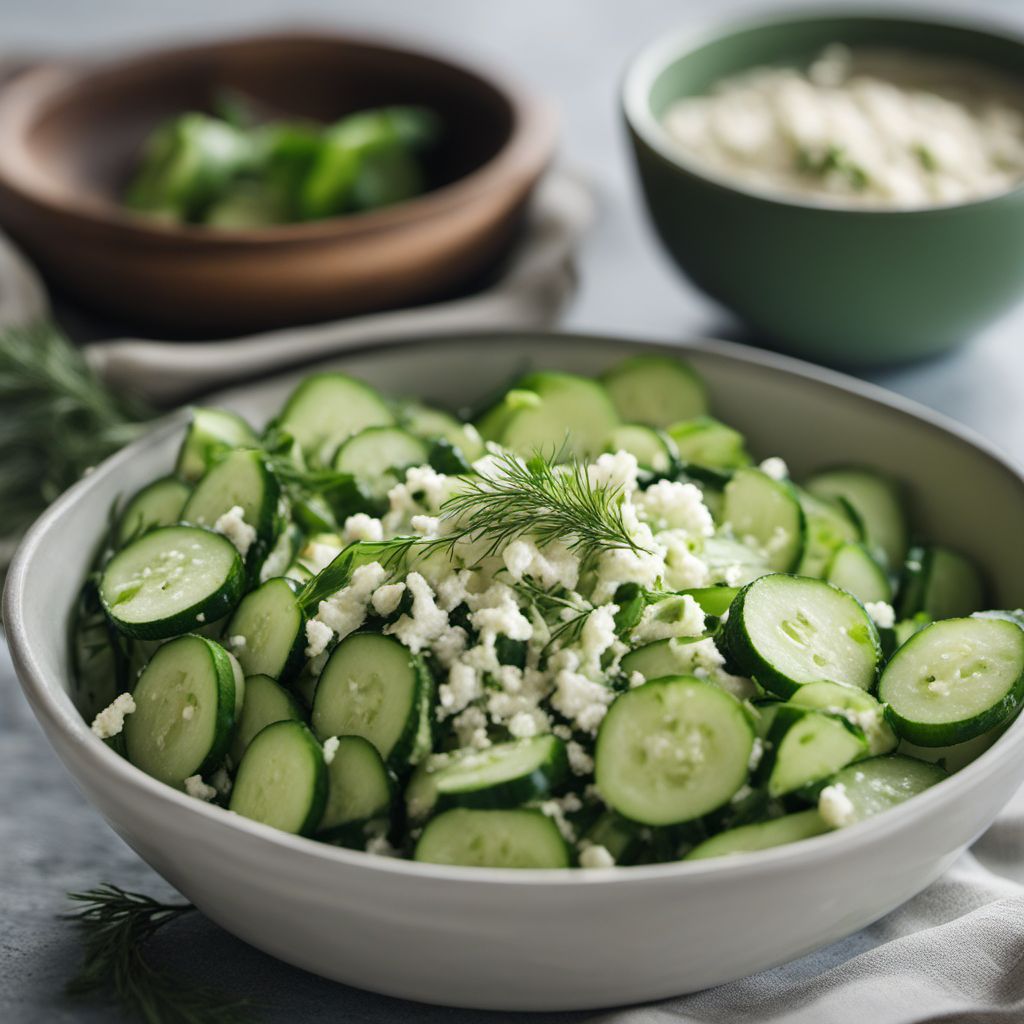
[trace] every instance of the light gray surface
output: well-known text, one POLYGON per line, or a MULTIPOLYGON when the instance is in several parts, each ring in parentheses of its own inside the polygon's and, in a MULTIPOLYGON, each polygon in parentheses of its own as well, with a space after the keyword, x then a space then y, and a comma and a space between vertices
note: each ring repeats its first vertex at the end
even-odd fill
MULTIPOLYGON (((422 39, 481 63, 502 65, 560 101, 564 120, 562 155, 591 176, 599 191, 600 217, 581 255, 582 288, 566 327, 678 340, 698 334, 738 334, 727 316, 679 281, 649 234, 631 178, 615 98, 625 58, 661 30, 763 5, 722 0, 712 5, 686 0, 360 0, 287 4, 265 0, 178 0, 173 5, 75 0, 0 0, 1 45, 10 51, 34 52, 120 45, 297 21, 334 24, 422 39)), ((108 880, 157 894, 167 890, 84 804, 41 736, 19 694, 4 650, 0 650, 0 919, 0 1020, 8 1022, 112 1020, 106 1008, 84 1009, 63 999, 59 990, 78 956, 72 933, 54 917, 63 910, 62 893, 108 880)), ((718 995, 696 997, 674 1011, 649 1009, 630 1019, 632 1024, 674 1019, 683 1011, 700 1020, 758 1020, 776 993, 786 992, 785 1006, 806 1014, 815 974, 827 973, 827 989, 841 1005, 870 971, 900 971, 900 957, 941 957, 944 946, 930 947, 905 937, 924 922, 962 923, 962 930, 948 935, 953 949, 975 948, 981 936, 1022 946, 1020 929, 1001 936, 998 910, 1021 912, 1015 890, 988 875, 979 882, 971 859, 906 909, 828 951, 718 995)), ((271 960, 201 920, 189 920, 161 943, 159 954, 192 978, 217 981, 267 1004, 267 1021, 511 1021, 516 1018, 411 1006, 320 981, 271 960)), ((1024 368, 1024 314, 1018 312, 948 359, 873 377, 970 425, 1024 462, 1024 405, 1018 400, 1024 368)), ((893 1021, 921 1020, 914 1007, 928 1014, 927 993, 954 991, 1003 1010, 970 1017, 974 1021, 1022 1021, 1020 967, 979 946, 964 971, 934 969, 933 986, 895 1000, 900 983, 891 982, 893 1021)), ((1024 8, 1011 0, 1002 3, 967 1, 934 8, 983 15, 1024 29, 1024 8)), ((1021 827, 1010 825, 989 841, 1004 863, 1021 847, 1021 827)))

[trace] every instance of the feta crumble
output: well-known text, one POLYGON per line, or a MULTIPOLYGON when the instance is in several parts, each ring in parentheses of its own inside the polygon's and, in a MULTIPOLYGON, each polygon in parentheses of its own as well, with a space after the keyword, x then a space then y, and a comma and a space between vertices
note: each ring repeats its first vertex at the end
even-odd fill
POLYGON ((606 869, 616 866, 616 861, 608 849, 602 845, 581 842, 579 846, 578 862, 580 867, 590 869, 606 869))
POLYGON ((876 602, 867 602, 864 606, 869 615, 878 627, 888 629, 894 628, 896 618, 894 609, 891 604, 881 601, 876 602))
POLYGON ((235 505, 217 519, 214 525, 214 531, 223 535, 235 546, 241 556, 245 558, 256 539, 257 533, 254 527, 247 523, 244 518, 244 511, 241 506, 235 505))
POLYGON ((845 787, 841 782, 824 787, 819 796, 818 807, 819 813, 824 821, 832 828, 841 828, 856 823, 856 810, 846 791, 845 787))
POLYGON ((206 784, 199 773, 186 778, 184 781, 184 788, 187 795, 196 799, 208 802, 216 798, 218 791, 214 786, 206 784))
POLYGON ((333 762, 340 744, 339 736, 332 736, 324 741, 322 748, 322 754, 325 765, 330 766, 333 762))
POLYGON ((96 715, 91 725, 91 732, 102 740, 113 738, 122 732, 126 716, 135 712, 137 708, 132 693, 122 693, 110 704, 96 715))

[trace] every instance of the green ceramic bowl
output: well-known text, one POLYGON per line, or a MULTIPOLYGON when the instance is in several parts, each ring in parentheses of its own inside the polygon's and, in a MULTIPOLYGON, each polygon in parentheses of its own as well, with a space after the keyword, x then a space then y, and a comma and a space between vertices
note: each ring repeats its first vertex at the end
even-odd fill
POLYGON ((667 107, 680 96, 704 94, 717 79, 763 64, 806 65, 827 43, 889 47, 972 60, 1020 76, 1024 67, 1024 40, 960 25, 898 17, 804 14, 738 23, 709 34, 688 33, 658 40, 635 58, 624 77, 623 104, 643 191, 655 229, 678 266, 695 284, 739 315, 767 344, 822 362, 850 366, 893 364, 939 353, 960 344, 1022 297, 1024 290, 1024 186, 982 201, 913 211, 851 210, 784 198, 718 180, 697 168, 660 125, 667 107))

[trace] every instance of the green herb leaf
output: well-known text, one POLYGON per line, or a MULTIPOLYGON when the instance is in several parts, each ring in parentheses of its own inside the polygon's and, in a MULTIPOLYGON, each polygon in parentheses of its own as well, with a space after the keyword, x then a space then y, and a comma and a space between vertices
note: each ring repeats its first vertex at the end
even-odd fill
POLYGON ((80 925, 83 935, 85 956, 80 971, 66 986, 70 995, 99 993, 111 996, 127 1011, 149 1024, 241 1024, 251 1019, 251 1004, 246 1000, 227 998, 205 987, 189 987, 172 975, 154 968, 143 955, 143 945, 157 930, 196 910, 191 904, 168 904, 106 883, 97 888, 68 894, 70 899, 83 905, 81 909, 65 916, 80 925))

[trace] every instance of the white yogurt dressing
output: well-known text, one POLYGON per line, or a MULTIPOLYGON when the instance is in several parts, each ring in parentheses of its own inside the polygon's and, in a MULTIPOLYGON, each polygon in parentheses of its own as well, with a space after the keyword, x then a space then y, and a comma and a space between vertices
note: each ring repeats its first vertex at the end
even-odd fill
POLYGON ((854 51, 832 44, 805 71, 786 67, 762 67, 719 81, 708 96, 680 98, 668 110, 662 123, 675 143, 708 172, 762 190, 844 206, 887 208, 916 208, 960 203, 1009 191, 1024 178, 1024 88, 1014 80, 976 65, 895 51, 854 51))

